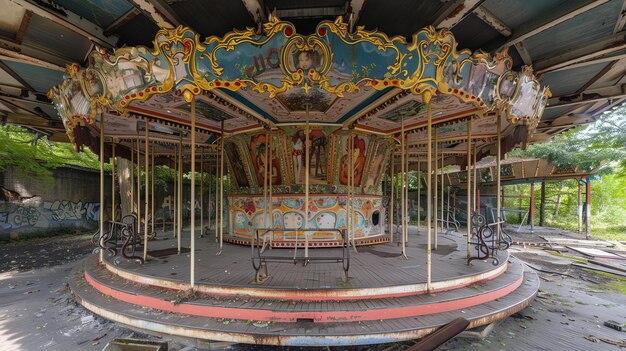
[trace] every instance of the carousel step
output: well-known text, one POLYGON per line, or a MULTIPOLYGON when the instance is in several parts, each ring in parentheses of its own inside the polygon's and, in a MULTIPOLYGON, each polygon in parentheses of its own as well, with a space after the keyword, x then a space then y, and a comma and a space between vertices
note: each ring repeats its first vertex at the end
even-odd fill
MULTIPOLYGON (((471 321, 470 328, 491 323, 517 312, 526 307, 536 295, 539 285, 539 280, 536 274, 530 271, 523 272, 522 284, 510 293, 500 298, 471 307, 452 311, 436 313, 424 316, 393 319, 378 319, 370 321, 356 321, 337 323, 314 323, 308 320, 300 320, 295 323, 273 322, 227 318, 210 318, 149 308, 114 299, 98 291, 84 279, 83 269, 71 273, 70 286, 78 301, 86 308, 103 317, 145 332, 160 333, 198 339, 255 344, 303 346, 322 345, 330 346, 383 343, 419 338, 461 316, 471 321)), ((521 266, 514 264, 515 270, 521 266)))
POLYGON ((85 260, 84 278, 90 285, 103 294, 128 303, 161 310, 205 317, 278 322, 296 322, 302 320, 308 320, 320 323, 354 321, 367 321, 383 319, 394 319, 426 315, 463 309, 504 297, 520 286, 523 280, 523 266, 516 260, 512 261, 505 272, 496 278, 455 289, 436 293, 387 298, 347 301, 286 301, 240 297, 222 297, 196 293, 190 296, 185 292, 137 284, 113 274, 94 260, 85 260))

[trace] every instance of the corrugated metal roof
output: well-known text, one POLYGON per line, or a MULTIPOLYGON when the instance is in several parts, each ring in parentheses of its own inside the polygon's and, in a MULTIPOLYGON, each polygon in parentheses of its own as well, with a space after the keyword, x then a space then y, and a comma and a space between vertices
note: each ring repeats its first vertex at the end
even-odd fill
POLYGON ((573 48, 580 47, 612 34, 622 5, 622 1, 610 1, 606 3, 559 24, 525 40, 524 44, 535 61, 554 56, 562 53, 573 48))
POLYGON ((97 25, 103 28, 106 28, 131 9, 134 6, 126 0, 53 0, 54 2, 59 4, 65 8, 78 15, 87 19, 97 25))
POLYGON ((554 96, 568 95, 573 94, 605 67, 608 64, 605 62, 578 68, 574 75, 571 70, 565 70, 546 73, 541 80, 542 84, 549 86, 554 96))
POLYGON ((37 15, 33 15, 23 40, 25 45, 44 48, 48 51, 58 56, 69 59, 75 62, 82 63, 92 46, 91 41, 83 36, 69 29, 49 20, 37 15))
POLYGON ((481 5, 484 7, 511 28, 516 28, 525 23, 537 17, 542 16, 557 8, 561 4, 569 0, 536 0, 514 1, 488 0, 481 5))
POLYGON ((242 1, 222 0, 214 0, 210 1, 198 0, 189 0, 185 1, 175 2, 170 5, 173 10, 183 19, 183 21, 193 28, 204 37, 215 35, 221 36, 235 28, 242 29, 256 26, 246 9, 242 1))
POLYGON ((32 87, 39 92, 46 93, 55 85, 62 81, 63 73, 61 72, 26 64, 22 63, 7 61, 2 61, 8 66, 28 83, 32 87))
POLYGON ((363 25, 369 30, 377 28, 390 36, 395 35, 401 35, 407 37, 407 40, 411 40, 410 36, 424 27, 432 23, 433 17, 446 3, 439 1, 396 0, 392 2, 388 0, 367 0, 358 19, 358 25, 363 25))

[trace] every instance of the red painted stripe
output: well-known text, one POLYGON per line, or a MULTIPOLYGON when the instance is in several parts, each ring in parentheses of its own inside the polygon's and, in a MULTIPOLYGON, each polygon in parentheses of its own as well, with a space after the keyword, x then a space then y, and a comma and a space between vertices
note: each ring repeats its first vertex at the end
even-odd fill
POLYGON ((114 289, 104 285, 92 278, 86 271, 83 276, 93 287, 102 293, 124 302, 165 311, 204 317, 281 322, 295 322, 299 319, 312 319, 316 322, 329 323, 333 322, 366 321, 412 317, 440 313, 467 308, 481 304, 503 297, 518 288, 523 282, 523 274, 512 284, 491 292, 466 298, 423 305, 392 308, 355 311, 331 311, 281 312, 270 310, 236 308, 201 305, 183 303, 178 304, 152 297, 134 294, 114 289))

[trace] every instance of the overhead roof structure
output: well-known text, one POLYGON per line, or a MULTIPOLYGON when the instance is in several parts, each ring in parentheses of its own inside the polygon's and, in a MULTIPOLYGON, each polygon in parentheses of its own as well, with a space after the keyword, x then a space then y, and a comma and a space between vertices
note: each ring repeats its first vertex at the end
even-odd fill
POLYGON ((358 26, 379 30, 388 34, 407 36, 428 25, 451 29, 461 48, 495 51, 506 47, 513 60, 513 70, 519 70, 522 65, 530 65, 538 75, 542 86, 549 86, 553 94, 533 139, 539 142, 574 126, 591 122, 599 114, 626 100, 626 92, 623 87, 626 70, 626 42, 623 30, 625 2, 620 0, 573 1, 547 1, 533 2, 513 0, 396 1, 393 6, 382 0, 353 1, 219 1, 117 0, 113 1, 41 0, 5 0, 3 19, 0 28, 0 117, 1 122, 24 125, 51 136, 52 140, 66 140, 62 124, 45 93, 61 80, 65 66, 73 61, 83 65, 95 45, 110 50, 117 47, 136 45, 152 46, 152 41, 159 28, 173 28, 179 25, 188 26, 202 37, 225 34, 234 28, 259 27, 271 13, 284 20, 292 22, 301 34, 310 34, 320 21, 342 16, 352 31, 358 26))

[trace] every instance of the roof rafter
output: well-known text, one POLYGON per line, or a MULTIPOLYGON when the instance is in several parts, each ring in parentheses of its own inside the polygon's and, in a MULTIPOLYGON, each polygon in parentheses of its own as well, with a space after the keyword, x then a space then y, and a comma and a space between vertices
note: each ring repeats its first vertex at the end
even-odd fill
POLYGON ((350 32, 353 32, 356 25, 358 23, 359 17, 365 3, 365 0, 346 0, 346 15, 345 22, 348 23, 350 32))
POLYGON ((0 58, 4 60, 23 63, 40 67, 53 70, 64 72, 65 68, 61 66, 71 62, 70 58, 61 57, 34 47, 16 44, 5 38, 0 37, 0 58), (30 55, 23 54, 24 51, 28 51, 30 55), (35 53, 38 57, 30 56, 35 53))
POLYGON ((134 6, 143 12, 155 23, 161 28, 172 29, 184 24, 180 17, 176 14, 166 2, 162 0, 129 0, 134 6))
POLYGON ((434 26, 439 29, 444 28, 451 29, 463 20, 468 15, 482 4, 486 0, 454 0, 456 1, 451 1, 449 5, 443 8, 435 15, 435 19, 432 24, 434 26))

